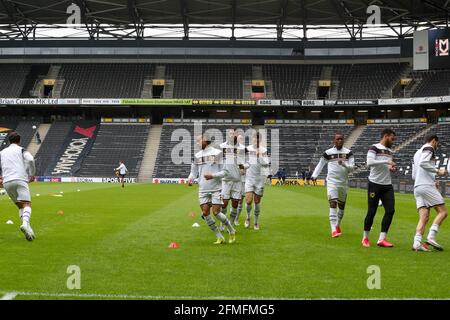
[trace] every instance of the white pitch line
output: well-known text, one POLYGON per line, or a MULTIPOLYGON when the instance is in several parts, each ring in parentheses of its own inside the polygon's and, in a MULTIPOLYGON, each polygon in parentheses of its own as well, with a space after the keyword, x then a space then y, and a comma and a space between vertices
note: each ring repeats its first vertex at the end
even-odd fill
POLYGON ((85 293, 87 294, 79 293, 60 293, 38 292, 14 292, 14 297, 19 296, 36 296, 62 298, 64 297, 69 298, 69 297, 80 298, 95 298, 118 299, 143 300, 150 300, 148 299, 157 300, 193 300, 197 299, 204 300, 230 300, 234 299, 243 300, 300 300, 297 298, 285 298, 263 297, 237 297, 215 296, 201 297, 203 296, 173 296, 151 295, 138 295, 116 294, 99 294, 91 293, 93 294, 85 293))
POLYGON ((10 292, 8 293, 6 293, 2 298, 1 296, 0 300, 14 300, 17 295, 17 293, 15 292, 10 292))
POLYGON ((216 296, 210 296, 206 297, 198 296, 173 296, 151 295, 139 295, 117 294, 105 294, 85 293, 87 294, 79 293, 61 293, 39 292, 8 292, 0 300, 12 300, 19 296, 47 297, 62 298, 90 298, 94 299, 98 298, 111 299, 147 300, 226 300, 309 300, 307 301, 314 300, 450 300, 450 298, 435 299, 431 298, 398 298, 394 297, 390 298, 389 297, 369 298, 321 298, 317 299, 309 298, 291 298, 269 297, 238 297, 216 296))

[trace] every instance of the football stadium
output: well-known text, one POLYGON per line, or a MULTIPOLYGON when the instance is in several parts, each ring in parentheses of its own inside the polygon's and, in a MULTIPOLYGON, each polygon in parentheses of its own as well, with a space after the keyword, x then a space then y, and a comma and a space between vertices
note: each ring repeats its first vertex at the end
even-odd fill
POLYGON ((450 222, 446 221, 450 192, 450 26, 450 0, 115 0, 0 0, 0 272, 0 300, 240 300, 369 299, 450 299, 450 222))

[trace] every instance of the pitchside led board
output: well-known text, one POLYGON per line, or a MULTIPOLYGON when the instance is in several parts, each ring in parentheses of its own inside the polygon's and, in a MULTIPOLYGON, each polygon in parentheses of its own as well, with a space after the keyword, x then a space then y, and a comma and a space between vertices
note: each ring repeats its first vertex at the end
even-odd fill
POLYGON ((450 45, 450 28, 419 31, 414 33, 414 70, 429 70, 450 68, 450 55, 449 51, 450 45))

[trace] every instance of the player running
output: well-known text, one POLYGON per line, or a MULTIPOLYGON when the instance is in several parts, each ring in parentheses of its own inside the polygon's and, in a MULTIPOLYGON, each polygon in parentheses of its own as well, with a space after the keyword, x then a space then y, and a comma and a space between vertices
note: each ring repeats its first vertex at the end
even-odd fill
POLYGON ((211 146, 211 140, 208 135, 203 134, 200 141, 202 150, 195 154, 194 159, 188 179, 191 186, 193 179, 198 178, 199 190, 199 200, 202 213, 202 218, 216 235, 217 239, 213 244, 224 244, 225 240, 210 213, 212 208, 213 215, 226 226, 230 234, 229 243, 234 243, 236 239, 234 229, 230 222, 224 214, 220 212, 223 203, 221 199, 221 192, 222 166, 222 152, 218 149, 211 146))
MULTIPOLYGON (((227 207, 231 198, 230 222, 235 223, 237 216, 239 202, 242 197, 242 189, 240 165, 242 166, 245 161, 245 146, 239 143, 236 131, 233 128, 228 130, 228 138, 226 142, 220 144, 219 148, 222 151, 224 163, 223 161, 224 170, 220 174, 223 175, 222 184, 222 190, 221 194, 223 203, 221 211, 226 217, 227 214, 227 207)), ((219 230, 224 231, 225 227, 222 223, 219 230)))
POLYGON ((381 247, 393 247, 393 244, 389 242, 386 238, 389 229, 395 212, 395 197, 390 174, 396 171, 396 165, 393 161, 393 153, 391 149, 396 138, 396 133, 390 128, 382 130, 380 142, 371 146, 367 154, 367 165, 370 169, 370 174, 368 180, 368 209, 364 224, 364 232, 362 242, 363 247, 370 247, 369 236, 378 207, 379 199, 382 202, 385 212, 382 222, 381 231, 377 245, 381 247))
POLYGON ((30 224, 30 220, 32 212, 31 205, 31 197, 28 184, 34 181, 35 169, 35 164, 33 156, 23 148, 19 146, 21 138, 19 134, 15 132, 11 132, 8 138, 11 145, 0 152, 0 158, 2 174, 0 182, 13 202, 19 209, 19 215, 22 222, 20 229, 24 234, 28 241, 32 241, 36 238, 30 224))
POLYGON ((416 203, 419 214, 419 221, 417 226, 412 249, 415 251, 430 251, 428 245, 439 251, 443 250, 442 246, 436 242, 436 238, 439 228, 448 215, 444 200, 436 185, 436 175, 440 176, 444 176, 448 174, 447 170, 443 169, 439 170, 436 168, 435 151, 438 149, 439 139, 436 134, 431 134, 426 137, 424 145, 415 153, 413 163, 412 176, 414 180, 414 195, 416 199, 416 203), (434 208, 438 213, 430 229, 425 243, 422 243, 422 237, 429 219, 430 213, 430 208, 434 208))
POLYGON ((121 183, 123 189, 124 187, 125 181, 125 177, 128 172, 128 171, 123 161, 121 161, 123 160, 119 161, 119 167, 114 169, 119 178, 119 183, 121 183))
POLYGON ((313 182, 319 176, 325 165, 328 165, 327 182, 327 193, 330 211, 329 212, 329 217, 331 229, 331 236, 334 238, 339 237, 342 233, 340 226, 343 218, 347 196, 348 182, 348 174, 353 171, 355 163, 353 154, 351 150, 344 147, 344 135, 337 133, 334 138, 334 147, 325 151, 314 171, 312 175, 313 182))
POLYGON ((245 228, 249 228, 253 200, 255 204, 254 213, 254 230, 260 230, 259 220, 260 210, 260 205, 264 190, 266 176, 263 168, 269 167, 269 159, 267 155, 267 148, 260 146, 261 137, 261 133, 256 133, 253 138, 253 144, 246 148, 249 157, 247 163, 243 166, 247 169, 245 187, 247 216, 244 224, 245 228))

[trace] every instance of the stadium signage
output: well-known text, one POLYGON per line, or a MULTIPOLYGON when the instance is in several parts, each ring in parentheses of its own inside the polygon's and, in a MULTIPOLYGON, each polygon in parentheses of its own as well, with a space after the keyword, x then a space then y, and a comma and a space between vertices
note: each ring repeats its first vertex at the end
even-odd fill
MULTIPOLYGON (((119 178, 115 177, 117 178, 102 178, 102 183, 119 183, 119 178)), ((137 183, 136 178, 126 178, 124 179, 125 183, 137 183)))
POLYGON ((379 105, 403 105, 424 104, 429 104, 446 103, 450 102, 450 96, 437 96, 439 97, 434 97, 414 98, 410 98, 388 99, 379 99, 378 102, 379 105))
POLYGON ((61 180, 61 182, 81 183, 100 183, 102 182, 102 178, 77 177, 62 177, 61 180))
POLYGON ((122 99, 81 99, 81 104, 92 105, 121 105, 121 103, 122 99))
POLYGON ((52 171, 52 175, 69 174, 76 172, 77 167, 79 169, 81 160, 86 152, 89 151, 93 143, 93 139, 95 136, 97 128, 97 125, 93 125, 87 128, 76 125, 70 137, 69 136, 63 147, 63 151, 65 149, 57 163, 52 171))
POLYGON ((281 104, 281 100, 272 100, 262 99, 257 101, 257 105, 262 106, 280 106, 281 104))
POLYGON ((257 101, 255 100, 243 100, 223 99, 205 99, 197 100, 199 99, 195 99, 193 100, 192 101, 192 105, 211 105, 209 106, 217 105, 224 106, 229 105, 227 106, 242 105, 247 105, 245 106, 252 105, 257 105, 257 101))
POLYGON ((300 100, 285 100, 280 103, 284 106, 300 106, 302 105, 302 101, 300 100))
POLYGON ((302 106, 322 106, 324 105, 324 101, 322 100, 304 100, 302 101, 301 102, 302 106))
POLYGON ((153 178, 152 183, 155 184, 186 184, 187 182, 188 181, 184 178, 153 178))
MULTIPOLYGON (((66 183, 119 183, 119 178, 112 178, 90 177, 56 177, 58 178, 52 177, 38 177, 37 181, 44 181, 43 179, 55 179, 55 181, 66 183)), ((137 183, 137 179, 135 178, 125 178, 125 182, 128 183, 137 183)), ((47 181, 51 182, 51 180, 47 181)))
POLYGON ((357 106, 370 105, 377 105, 377 100, 325 100, 324 104, 327 106, 338 106, 353 105, 357 106))
POLYGON ((85 147, 88 142, 89 138, 83 138, 73 139, 68 146, 59 160, 56 166, 52 172, 53 175, 59 174, 63 174, 70 173, 73 166, 76 162, 83 151, 85 147))
POLYGON ((61 99, 39 98, 0 98, 0 104, 7 105, 75 105, 80 103, 80 99, 61 99))
POLYGON ((120 105, 177 105, 179 106, 184 105, 188 106, 192 105, 192 99, 121 99, 120 105))

